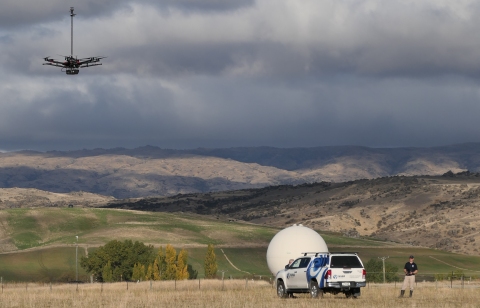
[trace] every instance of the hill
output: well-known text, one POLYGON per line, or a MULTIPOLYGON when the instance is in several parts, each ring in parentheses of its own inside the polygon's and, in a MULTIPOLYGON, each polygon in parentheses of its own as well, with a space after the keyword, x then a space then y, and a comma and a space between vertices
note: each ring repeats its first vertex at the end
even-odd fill
POLYGON ((292 185, 325 181, 330 182, 342 182, 360 179, 369 179, 397 175, 440 175, 450 170, 455 173, 467 170, 480 172, 480 143, 428 148, 374 148, 351 146, 282 149, 269 147, 214 149, 168 150, 150 146, 133 149, 101 149, 61 152, 57 151, 43 152, 24 151, 4 153, 0 153, 0 188, 31 188, 58 193, 65 193, 81 191, 118 198, 127 198, 157 196, 169 196, 181 193, 196 193, 266 187, 276 185, 292 185))
POLYGON ((480 174, 467 172, 455 174, 449 172, 441 176, 400 176, 335 183, 326 182, 293 186, 287 185, 263 188, 201 194, 189 194, 160 198, 147 198, 136 200, 117 200, 110 203, 105 207, 167 212, 188 212, 208 215, 229 221, 242 220, 261 225, 276 227, 283 227, 296 223, 301 223, 321 232, 338 232, 350 237, 366 236, 420 247, 426 247, 467 254, 478 254, 480 239, 480 224, 478 209, 480 202, 480 174))
POLYGON ((169 243, 176 246, 189 247, 205 246, 210 243, 224 247, 234 246, 238 247, 249 246, 247 247, 267 246, 270 240, 277 231, 276 228, 243 223, 231 223, 194 214, 176 214, 88 208, 23 208, 4 210, 0 211, 0 252, 6 252, 46 246, 68 246, 74 244, 75 236, 79 235, 79 245, 93 247, 104 244, 112 239, 123 240, 136 240, 158 247, 169 243))
MULTIPOLYGON (((107 209, 81 208, 31 208, 29 209, 12 209, 0 211, 1 240, 0 271, 4 283, 15 281, 64 281, 73 280, 75 276, 76 235, 78 235, 78 257, 83 256, 111 240, 137 240, 158 247, 171 243, 176 249, 184 248, 188 251, 189 263, 203 277, 203 262, 208 242, 215 244, 219 269, 228 271, 226 275, 236 278, 258 276, 271 277, 266 264, 266 252, 269 241, 280 229, 271 227, 255 225, 243 222, 229 222, 200 215, 184 213, 157 213, 107 209)), ((468 276, 478 276, 479 257, 455 254, 443 251, 363 238, 350 238, 337 233, 320 232, 327 243, 330 251, 357 251, 364 262, 383 256, 389 256, 389 262, 400 268, 405 264, 406 256, 413 253, 421 267, 422 279, 433 279, 434 274, 460 270, 468 276)), ((88 282, 91 278, 79 267, 79 279, 88 282)))

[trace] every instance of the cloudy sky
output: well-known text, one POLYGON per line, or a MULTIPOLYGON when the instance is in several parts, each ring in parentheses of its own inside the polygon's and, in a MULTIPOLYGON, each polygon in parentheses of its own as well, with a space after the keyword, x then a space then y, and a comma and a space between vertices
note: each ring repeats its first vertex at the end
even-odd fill
POLYGON ((88 148, 134 147, 148 145, 170 148, 255 146, 302 147, 337 145, 360 145, 376 147, 431 146, 480 141, 480 1, 466 0, 239 0, 234 1, 216 0, 2 0, 0 4, 0 150, 64 150, 88 148), (58 58, 70 53, 70 6, 75 6, 74 31, 74 54, 79 57, 108 56, 101 66, 82 69, 78 76, 67 76, 57 68, 42 65, 45 56, 58 58))

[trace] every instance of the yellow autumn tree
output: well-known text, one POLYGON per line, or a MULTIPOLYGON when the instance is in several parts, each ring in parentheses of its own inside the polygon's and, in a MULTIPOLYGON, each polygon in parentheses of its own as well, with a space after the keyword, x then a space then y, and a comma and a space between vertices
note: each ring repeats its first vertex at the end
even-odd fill
POLYGON ((158 259, 156 258, 153 265, 153 280, 159 280, 161 279, 160 274, 159 268, 158 259))
POLYGON ((156 259, 159 275, 159 280, 165 280, 166 263, 165 259, 166 257, 162 247, 160 247, 156 259))
POLYGON ((176 251, 172 245, 168 244, 167 245, 165 251, 165 259, 166 267, 165 272, 163 276, 163 279, 168 280, 175 280, 176 278, 177 267, 176 264, 176 251))
POLYGON ((187 261, 188 261, 188 254, 186 250, 182 249, 179 253, 177 259, 177 269, 176 278, 177 280, 181 280, 188 279, 189 277, 187 261))
POLYGON ((145 273, 145 266, 139 263, 136 263, 134 266, 132 276, 132 280, 136 281, 140 280, 140 281, 144 280, 146 274, 145 273))
POLYGON ((214 278, 216 277, 217 269, 217 264, 216 257, 213 244, 209 244, 207 248, 207 251, 204 262, 205 278, 214 278))
POLYGON ((153 264, 149 264, 145 278, 145 280, 149 280, 153 279, 153 264))

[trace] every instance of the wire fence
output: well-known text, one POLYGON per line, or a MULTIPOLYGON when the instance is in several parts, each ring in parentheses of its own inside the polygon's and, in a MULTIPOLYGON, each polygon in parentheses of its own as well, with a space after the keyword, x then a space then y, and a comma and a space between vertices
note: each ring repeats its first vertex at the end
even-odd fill
MULTIPOLYGON (((104 283, 91 280, 87 281, 74 281, 67 284, 77 289, 88 287, 100 288, 100 290, 109 286, 123 284, 126 289, 140 287, 144 289, 167 288, 174 290, 188 289, 217 288, 224 289, 226 284, 230 286, 234 286, 247 289, 257 284, 268 285, 275 289, 275 277, 271 275, 262 275, 253 274, 246 275, 242 278, 234 278, 230 276, 219 277, 215 279, 197 279, 162 281, 126 281, 111 283, 104 283)), ((458 274, 452 271, 451 273, 423 273, 415 276, 415 282, 416 288, 456 288, 473 289, 480 288, 480 276, 475 272, 458 274)), ((405 275, 397 272, 385 272, 385 281, 383 278, 383 272, 367 272, 367 288, 374 287, 388 287, 401 288, 405 275), (377 278, 374 281, 372 276, 377 278), (382 279, 378 279, 379 275, 382 279)), ((31 287, 37 288, 40 287, 52 290, 57 286, 64 285, 67 283, 57 282, 37 282, 33 281, 29 282, 7 281, 0 276, 0 285, 2 294, 7 289, 13 288, 15 289, 24 288, 26 292, 31 287)))
MULTIPOLYGON (((448 273, 423 273, 415 275, 415 282, 417 286, 419 285, 440 287, 459 288, 480 288, 480 277, 479 273, 475 271, 469 272, 457 272, 453 271, 448 273)), ((404 280, 405 274, 396 272, 367 272, 367 285, 371 284, 375 285, 390 284, 399 285, 401 286, 404 280)))

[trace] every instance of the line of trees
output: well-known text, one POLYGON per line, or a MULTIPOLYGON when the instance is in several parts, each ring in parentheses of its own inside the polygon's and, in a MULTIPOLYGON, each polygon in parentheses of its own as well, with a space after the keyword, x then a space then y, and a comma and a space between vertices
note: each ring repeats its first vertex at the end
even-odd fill
MULTIPOLYGON (((188 262, 188 252, 183 248, 178 254, 172 245, 168 244, 164 250, 161 246, 157 253, 152 245, 146 245, 137 241, 133 243, 130 239, 123 242, 114 240, 90 253, 88 257, 82 257, 79 264, 89 273, 94 275, 98 281, 109 282, 113 282, 125 280, 143 281, 144 280, 173 280, 196 279, 198 274, 188 262)), ((206 278, 213 278, 216 276, 217 266, 213 245, 208 245, 204 266, 206 278)))

